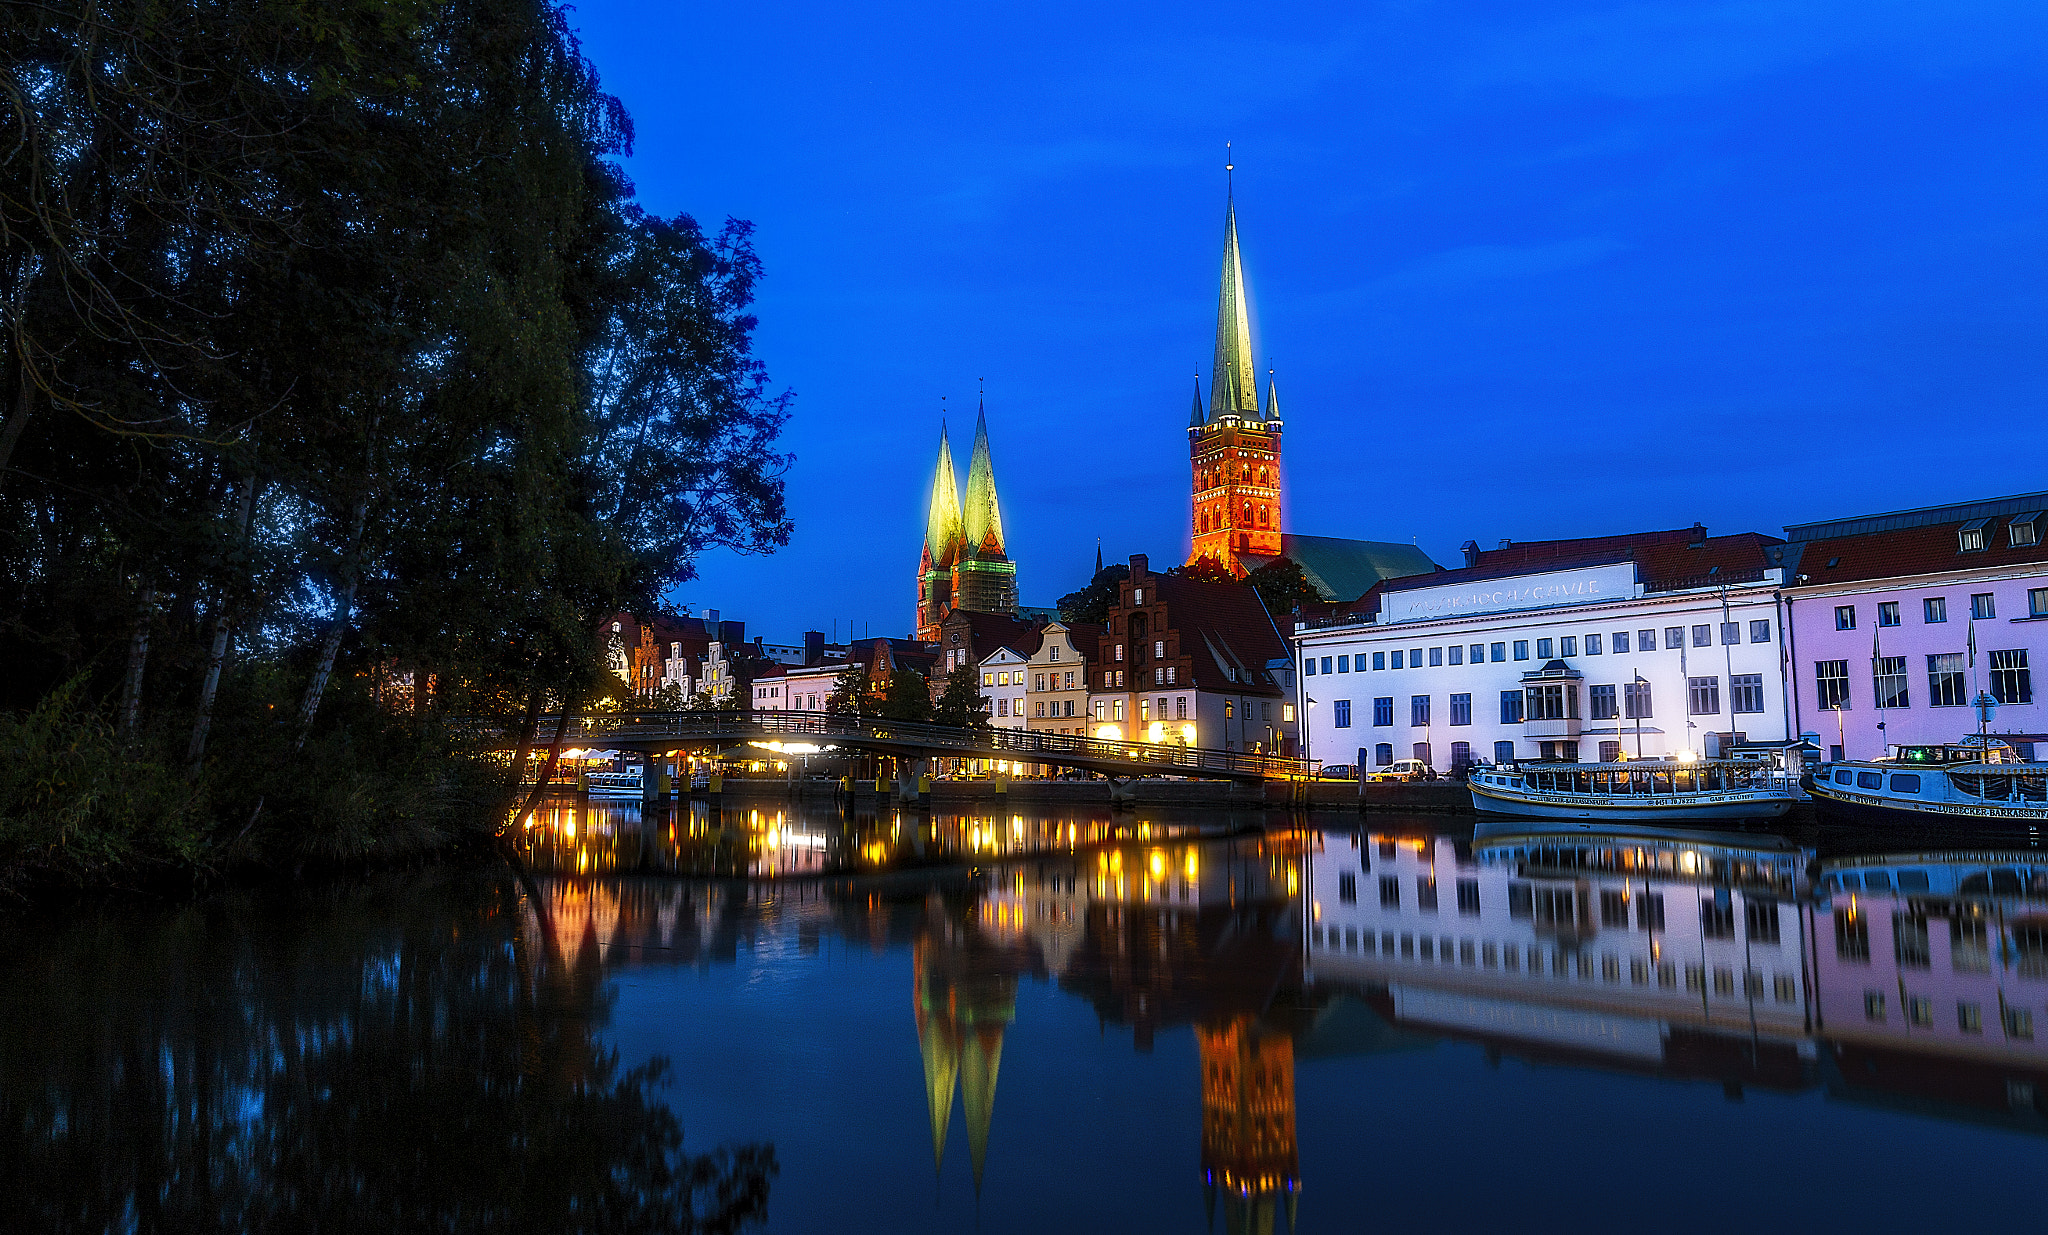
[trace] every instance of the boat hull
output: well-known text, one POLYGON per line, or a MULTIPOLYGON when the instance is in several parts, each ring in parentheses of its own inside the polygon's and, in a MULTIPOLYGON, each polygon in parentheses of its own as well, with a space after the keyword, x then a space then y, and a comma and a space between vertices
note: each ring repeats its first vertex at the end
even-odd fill
POLYGON ((2048 823, 2048 809, 2033 807, 2005 807, 1941 801, 1911 801, 1884 795, 1847 791, 1843 787, 1817 780, 1809 791, 1819 812, 1835 821, 1863 824, 1884 824, 1914 826, 1923 828, 1947 824, 1971 827, 1998 826, 2040 826, 2048 823))
POLYGON ((1794 802, 1789 795, 1739 792, 1688 794, 1657 802, 1635 801, 1604 796, 1530 793, 1469 783, 1474 808, 1481 813, 1540 819, 1589 820, 1668 823, 1780 818, 1790 810, 1794 802))

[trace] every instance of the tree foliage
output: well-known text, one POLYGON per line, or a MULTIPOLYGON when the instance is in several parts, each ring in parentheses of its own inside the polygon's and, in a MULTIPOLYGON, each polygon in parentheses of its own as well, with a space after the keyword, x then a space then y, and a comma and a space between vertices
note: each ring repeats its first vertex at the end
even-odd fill
POLYGON ((878 714, 883 719, 911 722, 924 722, 932 719, 933 708, 929 684, 924 676, 911 669, 899 668, 892 672, 879 705, 878 714))
POLYGON ((562 9, 543 0, 211 0, 190 5, 50 0, 0 9, 7 154, 0 156, 0 656, 0 711, 25 712, 76 680, 79 706, 105 716, 131 757, 240 781, 212 795, 216 841, 249 833, 300 751, 347 716, 425 731, 451 710, 519 713, 579 702, 597 683, 599 620, 621 607, 648 612, 709 547, 768 552, 788 539, 777 438, 789 410, 751 351, 753 289, 761 273, 748 225, 646 215, 615 160, 631 149, 631 122, 579 50, 562 9), (232 743, 233 773, 208 756, 232 743))
POLYGON ((989 724, 977 683, 977 670, 971 665, 963 665, 946 675, 944 688, 933 708, 933 719, 936 723, 961 727, 985 728, 989 724))
POLYGON ((1300 566, 1290 559, 1280 556, 1248 573, 1243 582, 1258 592, 1269 613, 1277 620, 1296 614, 1302 601, 1315 599, 1318 595, 1300 566))
POLYGON ((1130 577, 1129 566, 1121 564, 1114 564, 1105 567, 1097 573, 1086 587, 1061 597, 1056 605, 1062 622, 1102 624, 1106 622, 1111 608, 1117 600, 1119 584, 1130 577))

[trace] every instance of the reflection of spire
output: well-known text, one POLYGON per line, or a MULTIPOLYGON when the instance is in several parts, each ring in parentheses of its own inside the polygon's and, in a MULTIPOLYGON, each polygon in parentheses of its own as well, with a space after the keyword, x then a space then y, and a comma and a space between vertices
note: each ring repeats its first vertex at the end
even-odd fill
POLYGON ((978 415, 967 483, 961 506, 961 522, 966 552, 1000 560, 1005 557, 1002 524, 989 449, 985 415, 978 415))
POLYGON ((978 1194, 984 1170, 1006 1022, 996 1021, 988 1024, 977 1024, 967 1042, 961 1069, 961 1080, 975 1184, 978 1194))
POLYGON ((926 1007, 921 990, 916 1005, 916 1015, 933 1143, 935 1172, 941 1167, 959 1069, 959 1054, 950 1025, 926 1007))

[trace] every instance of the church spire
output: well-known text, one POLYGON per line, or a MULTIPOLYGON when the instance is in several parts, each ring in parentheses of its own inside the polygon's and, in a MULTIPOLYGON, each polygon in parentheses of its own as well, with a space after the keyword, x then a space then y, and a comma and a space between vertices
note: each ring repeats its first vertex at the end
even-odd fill
POLYGON ((1001 517, 991 462, 984 414, 978 416, 966 488, 961 505, 961 523, 966 552, 1001 559, 1005 557, 1001 517))
POLYGON ((1227 205, 1226 226, 1210 404, 1210 420, 1227 414, 1258 418, 1258 410, 1247 302, 1232 196, 1227 205))
POLYGON ((1193 429, 1202 427, 1206 422, 1206 416, 1202 403, 1199 377, 1197 376, 1195 382, 1193 401, 1189 427, 1193 429))
POLYGON ((1272 371, 1269 367, 1269 385, 1266 398, 1266 404, 1265 419, 1269 421, 1281 421, 1277 400, 1277 384, 1272 371))
POLYGON ((925 550, 932 565, 941 568, 949 566, 958 555, 958 542, 961 536, 962 522, 956 475, 945 424, 942 418, 942 432, 928 512, 925 550))

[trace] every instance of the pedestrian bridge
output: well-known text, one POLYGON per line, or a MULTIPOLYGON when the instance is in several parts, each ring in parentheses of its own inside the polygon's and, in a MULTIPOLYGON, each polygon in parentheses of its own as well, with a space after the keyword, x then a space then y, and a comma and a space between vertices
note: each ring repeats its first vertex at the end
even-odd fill
MULTIPOLYGON (((995 728, 970 728, 886 720, 849 714, 797 711, 636 712, 571 716, 561 730, 560 746, 630 751, 651 755, 669 750, 773 742, 786 747, 817 746, 913 760, 945 757, 998 759, 1094 772, 1115 777, 1173 776, 1250 782, 1314 777, 1315 761, 1254 753, 995 728)), ((508 718, 461 718, 450 722, 455 731, 488 748, 511 750, 519 744, 518 722, 508 718)), ((542 717, 536 732, 536 750, 547 751, 561 717, 542 717)))

